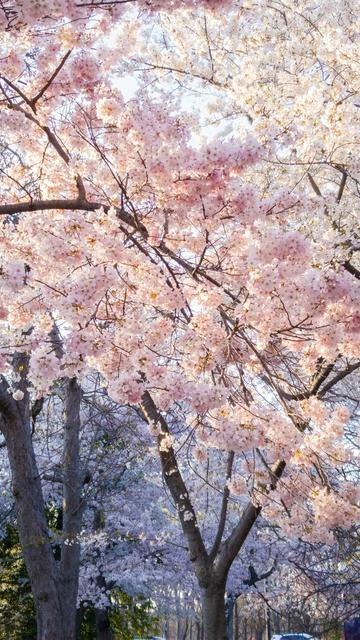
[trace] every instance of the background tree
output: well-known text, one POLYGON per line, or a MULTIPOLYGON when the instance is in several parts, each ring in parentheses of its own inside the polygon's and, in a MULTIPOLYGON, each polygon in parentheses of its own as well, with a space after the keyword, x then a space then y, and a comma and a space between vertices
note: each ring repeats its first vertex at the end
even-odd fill
POLYGON ((3 536, 0 541, 0 574, 1 578, 0 605, 0 638, 12 637, 16 640, 30 640, 36 636, 36 619, 32 594, 28 577, 23 559, 16 530, 12 525, 7 525, 3 536))

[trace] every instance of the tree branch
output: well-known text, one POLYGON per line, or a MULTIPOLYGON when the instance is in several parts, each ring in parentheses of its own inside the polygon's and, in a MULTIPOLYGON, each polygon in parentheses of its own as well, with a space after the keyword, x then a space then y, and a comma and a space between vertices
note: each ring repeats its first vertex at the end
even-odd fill
POLYGON ((286 400, 291 400, 300 401, 315 396, 322 398, 328 390, 329 391, 333 386, 359 368, 360 368, 360 362, 355 363, 347 366, 347 368, 339 372, 320 389, 320 387, 334 369, 335 361, 325 367, 318 375, 314 380, 314 383, 311 389, 307 391, 291 394, 283 390, 269 380, 267 376, 263 376, 262 379, 276 389, 280 396, 286 400))
POLYGON ((306 172, 308 173, 306 174, 313 189, 316 195, 317 195, 320 197, 322 197, 321 191, 320 190, 312 175, 311 176, 310 172, 306 172))
POLYGON ((80 555, 80 545, 78 538, 80 533, 82 516, 81 501, 81 489, 82 483, 80 469, 80 409, 82 390, 74 377, 66 382, 65 402, 64 442, 62 472, 63 478, 63 526, 62 530, 63 540, 61 555, 61 569, 64 588, 73 591, 76 597, 78 585, 78 577, 77 573, 80 555))
POLYGON ((256 586, 256 583, 260 581, 265 580, 275 571, 276 565, 276 560, 274 560, 274 563, 272 567, 267 571, 259 575, 256 571, 253 565, 249 565, 249 579, 243 580, 243 583, 249 586, 256 586))
POLYGON ((70 55, 73 49, 69 49, 58 65, 49 79, 36 96, 32 98, 29 102, 30 106, 35 110, 36 108, 36 104, 41 98, 50 86, 63 67, 66 61, 70 55))
POLYGON ((347 178, 347 174, 345 170, 341 169, 342 175, 341 181, 339 187, 338 193, 336 199, 337 203, 340 203, 344 190, 346 184, 347 178))
POLYGON ((360 279, 360 271, 354 266, 353 266, 349 260, 348 260, 344 262, 343 265, 345 269, 346 270, 353 275, 358 279, 360 279))
POLYGON ((335 366, 335 361, 323 368, 321 368, 317 375, 314 376, 313 383, 312 387, 308 390, 303 392, 295 393, 289 393, 280 389, 279 390, 284 399, 289 400, 299 401, 307 399, 318 394, 319 389, 322 384, 328 377, 335 366))
POLYGON ((148 423, 155 429, 159 429, 157 440, 158 449, 165 481, 168 488, 176 505, 184 535, 189 548, 190 559, 194 564, 194 568, 200 582, 204 579, 204 574, 199 575, 199 569, 203 569, 208 560, 208 555, 201 535, 198 526, 195 511, 191 502, 187 488, 180 471, 177 461, 175 452, 171 443, 170 431, 167 422, 159 412, 149 392, 146 390, 142 397, 141 408, 143 415, 148 423))
MULTIPOLYGON (((217 563, 216 569, 219 575, 226 575, 234 559, 239 552, 252 528, 261 512, 261 506, 255 506, 250 500, 245 508, 240 518, 238 523, 226 540, 222 543, 218 557, 219 559, 217 563)), ((272 476, 278 480, 282 475, 287 464, 283 461, 278 461, 272 468, 272 476)))
POLYGON ((234 459, 234 452, 230 451, 228 455, 226 477, 226 481, 223 493, 223 497, 220 516, 218 528, 215 540, 212 548, 209 554, 210 559, 213 560, 217 554, 220 546, 225 527, 227 511, 228 504, 230 491, 227 485, 227 481, 231 479, 232 470, 234 459))
MULTIPOLYGON (((78 198, 76 199, 64 199, 42 200, 35 200, 24 202, 0 205, 0 215, 10 215, 18 213, 22 213, 51 210, 69 210, 74 211, 78 210, 87 211, 95 211, 102 208, 105 212, 109 211, 111 206, 96 202, 89 202, 83 199, 78 198)), ((136 221, 134 217, 123 209, 115 208, 117 215, 121 220, 135 229, 140 231, 147 238, 147 231, 144 225, 136 221)))

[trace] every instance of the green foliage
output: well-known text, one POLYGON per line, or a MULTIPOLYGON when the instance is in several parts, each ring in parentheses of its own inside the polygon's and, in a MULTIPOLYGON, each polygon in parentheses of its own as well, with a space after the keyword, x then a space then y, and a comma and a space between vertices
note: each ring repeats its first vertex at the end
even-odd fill
POLYGON ((36 621, 33 598, 31 592, 29 580, 21 552, 17 531, 15 527, 9 524, 5 530, 5 534, 0 540, 0 640, 32 640, 36 640, 36 621))
MULTIPOLYGON (((30 584, 22 554, 17 531, 13 525, 8 524, 0 541, 0 640, 36 640, 36 618, 33 599, 30 584)), ((108 613, 114 640, 133 640, 134 636, 145 637, 157 632, 158 621, 152 611, 150 602, 140 597, 134 598, 119 590, 113 590, 112 595, 112 606, 108 613)), ((81 617, 81 640, 96 640, 96 613, 94 607, 83 607, 80 613, 81 617)), ((47 509, 47 518, 51 531, 58 532, 61 525, 61 511, 50 505, 47 509)), ((54 545, 55 557, 59 557, 60 549, 59 545, 54 545)))
POLYGON ((326 633, 326 640, 342 640, 344 634, 343 631, 343 625, 341 624, 336 624, 331 630, 326 633))
POLYGON ((114 606, 111 611, 110 617, 111 623, 111 627, 114 633, 115 640, 133 640, 134 636, 146 637, 155 634, 158 630, 159 621, 151 610, 151 603, 147 600, 140 598, 135 599, 119 590, 114 596, 114 606))
MULTIPOLYGON (((151 602, 140 597, 134 598, 119 590, 112 591, 112 607, 108 611, 110 626, 113 634, 114 640, 133 640, 134 636, 145 637, 149 636, 157 632, 159 622, 151 609, 151 602)), ((81 640, 96 640, 96 613, 93 607, 83 608, 81 628, 81 640)))

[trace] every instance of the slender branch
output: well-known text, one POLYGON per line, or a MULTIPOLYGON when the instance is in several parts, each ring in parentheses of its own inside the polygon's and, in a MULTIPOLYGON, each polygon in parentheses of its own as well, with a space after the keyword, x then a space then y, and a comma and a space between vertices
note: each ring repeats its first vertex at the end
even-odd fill
MULTIPOLYGON (((217 81, 212 77, 208 77, 201 74, 196 73, 192 73, 186 70, 152 63, 141 59, 141 64, 145 64, 147 68, 143 69, 144 72, 148 69, 153 70, 162 70, 177 74, 195 77, 207 82, 216 86, 222 87, 223 85, 221 82, 217 81)), ((138 62, 135 59, 134 62, 138 62)))
POLYGON ((312 387, 308 390, 303 392, 295 393, 290 393, 280 390, 283 397, 287 400, 292 400, 299 401, 307 399, 318 394, 319 389, 323 382, 327 379, 331 372, 334 368, 336 362, 334 362, 321 369, 314 379, 312 387))
POLYGON ((220 546, 225 527, 229 497, 230 492, 226 482, 231 479, 233 465, 234 459, 234 452, 230 451, 228 455, 227 464, 226 477, 226 481, 223 493, 223 497, 218 528, 215 540, 212 548, 209 554, 210 559, 213 560, 217 554, 220 546))
MULTIPOLYGON (((239 552, 252 528, 261 512, 261 506, 255 506, 250 500, 245 508, 240 518, 238 523, 226 540, 221 544, 216 570, 219 575, 226 575, 234 559, 239 552)), ((271 468, 272 476, 278 480, 282 475, 287 464, 283 461, 279 461, 271 468)))
POLYGON ((320 190, 312 175, 311 176, 310 172, 306 172, 308 173, 306 174, 312 187, 314 191, 317 196, 322 197, 321 191, 320 190))
MULTIPOLYGON (((1 86, 2 91, 5 96, 8 108, 22 113, 29 120, 38 126, 46 135, 49 142, 67 166, 70 162, 70 157, 66 150, 63 147, 55 135, 48 126, 41 124, 35 116, 27 111, 18 104, 15 104, 7 95, 1 86)), ((41 97, 41 93, 32 100, 27 97, 20 89, 9 80, 6 77, 0 76, 12 89, 18 93, 18 94, 31 109, 35 115, 36 113, 36 109, 35 105, 37 100, 41 97)), ((80 197, 85 197, 85 190, 81 176, 77 174, 76 179, 76 183, 80 197)), ((45 85, 44 92, 48 86, 45 85)), ((63 62, 65 62, 66 56, 63 62)))
POLYGON ((360 270, 351 264, 349 260, 348 260, 343 263, 344 268, 350 273, 356 277, 354 278, 360 279, 360 270))
MULTIPOLYGON (((10 215, 18 213, 52 210, 70 210, 95 211, 103 208, 106 213, 111 207, 102 203, 92 202, 78 198, 79 199, 64 199, 42 200, 35 200, 24 202, 0 205, 0 215, 10 215)), ((124 222, 142 233, 147 238, 147 231, 144 225, 136 221, 134 217, 123 209, 115 208, 118 217, 124 222)))
MULTIPOLYGON (((199 266, 194 268, 190 263, 183 258, 179 256, 162 241, 161 241, 158 247, 160 250, 171 258, 182 267, 196 280, 198 275, 203 277, 210 282, 216 286, 222 289, 222 284, 202 269, 199 268, 199 266)), ((238 302, 239 300, 239 296, 235 295, 228 289, 223 288, 225 292, 233 301, 238 302)))
POLYGON ((58 65, 49 79, 36 96, 31 99, 29 103, 35 111, 35 106, 38 101, 44 94, 50 86, 63 67, 66 61, 70 55, 73 49, 69 49, 58 65))
MULTIPOLYGON (((20 112, 30 121, 37 125, 46 135, 50 143, 55 149, 59 155, 67 165, 70 161, 70 158, 67 152, 65 151, 55 135, 48 126, 42 125, 38 119, 31 113, 30 113, 19 104, 15 103, 7 96, 7 107, 11 110, 20 112)), ((36 113, 31 101, 24 93, 9 80, 2 76, 0 76, 12 89, 18 93, 18 94, 31 109, 36 113)))
POLYGON ((351 365, 350 365, 345 369, 339 372, 322 388, 320 392, 317 393, 318 397, 323 397, 333 386, 346 377, 356 370, 360 368, 360 361, 351 365))
POLYGON ((255 586, 256 588, 256 583, 260 581, 265 580, 275 571, 277 564, 275 559, 272 567, 267 571, 259 575, 256 571, 253 565, 249 565, 249 579, 247 579, 243 580, 243 583, 249 586, 255 586))
MULTIPOLYGON (((20 213, 50 210, 72 210, 95 211, 102 207, 106 213, 110 208, 110 206, 99 202, 89 202, 83 196, 75 199, 33 200, 26 202, 15 203, 0 205, 0 215, 10 215, 20 213)), ((221 283, 207 273, 203 270, 197 267, 194 273, 194 267, 186 260, 178 255, 161 241, 159 245, 154 248, 159 250, 185 269, 195 280, 200 276, 218 287, 222 287, 221 283)), ((145 226, 132 215, 123 209, 115 207, 119 219, 128 224, 141 233, 144 239, 147 239, 149 234, 145 226)), ((224 289, 225 293, 234 301, 239 302, 239 297, 227 289, 224 289)))
MULTIPOLYGON (((30 102, 27 96, 23 93, 21 89, 17 87, 14 83, 4 76, 0 76, 0 79, 4 81, 10 88, 18 94, 26 104, 30 105, 30 102)), ((19 105, 13 105, 10 98, 7 98, 8 105, 10 105, 10 108, 17 108, 15 107, 19 105)))
POLYGON ((344 190, 346 183, 347 179, 347 175, 346 171, 342 170, 342 178, 339 186, 339 190, 336 199, 337 203, 340 203, 344 190))

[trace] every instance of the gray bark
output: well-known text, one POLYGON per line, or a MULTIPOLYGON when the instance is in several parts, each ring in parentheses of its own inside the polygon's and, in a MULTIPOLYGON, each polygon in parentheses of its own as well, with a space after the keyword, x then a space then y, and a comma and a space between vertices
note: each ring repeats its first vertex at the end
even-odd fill
POLYGON ((76 635, 76 608, 78 588, 80 557, 80 544, 78 538, 80 532, 82 515, 81 494, 80 445, 80 413, 81 389, 75 378, 67 381, 65 401, 64 444, 63 461, 63 537, 64 541, 62 545, 60 569, 62 584, 62 598, 63 608, 66 613, 67 621, 65 640, 73 640, 76 635))
POLYGON ((234 632, 234 608, 236 601, 236 594, 227 594, 225 604, 226 622, 227 636, 229 640, 233 640, 234 632))
POLYGON ((112 635, 108 611, 104 609, 95 609, 96 627, 96 636, 97 640, 113 640, 113 635, 112 635))
POLYGON ((16 402, 8 392, 8 386, 3 379, 0 386, 1 429, 5 438, 12 475, 12 483, 15 502, 19 537, 34 597, 37 616, 37 640, 65 640, 59 582, 60 577, 51 546, 47 528, 41 484, 31 438, 30 405, 25 383, 18 386, 24 393, 24 399, 16 402))
POLYGON ((173 447, 168 442, 169 430, 165 419, 159 412, 149 393, 145 392, 142 399, 141 409, 146 420, 159 428, 160 432, 157 438, 159 455, 161 461, 164 478, 177 508, 180 521, 186 542, 188 546, 189 556, 200 586, 204 587, 207 585, 210 573, 210 569, 207 552, 199 529, 195 512, 190 499, 188 491, 181 474, 173 447))
POLYGON ((234 612, 234 636, 233 640, 238 640, 239 636, 239 622, 238 603, 236 599, 235 603, 234 612))
MULTIPOLYGON (((76 604, 79 564, 79 545, 64 547, 60 566, 56 563, 48 532, 41 483, 32 441, 30 406, 26 377, 27 363, 24 355, 14 357, 14 369, 21 372, 21 381, 17 386, 24 394, 24 398, 16 402, 8 392, 8 385, 3 377, 0 381, 0 428, 5 438, 12 477, 13 492, 15 500, 19 538, 34 597, 37 619, 37 640, 75 640, 76 630, 76 604)), ((64 475, 65 479, 64 496, 66 503, 64 511, 64 531, 67 536, 75 536, 79 532, 81 519, 78 507, 80 494, 78 466, 79 400, 80 391, 75 381, 69 381, 66 406, 64 475)))
POLYGON ((204 633, 204 640, 228 640, 226 628, 225 603, 225 584, 221 585, 212 582, 202 593, 202 604, 204 633))

